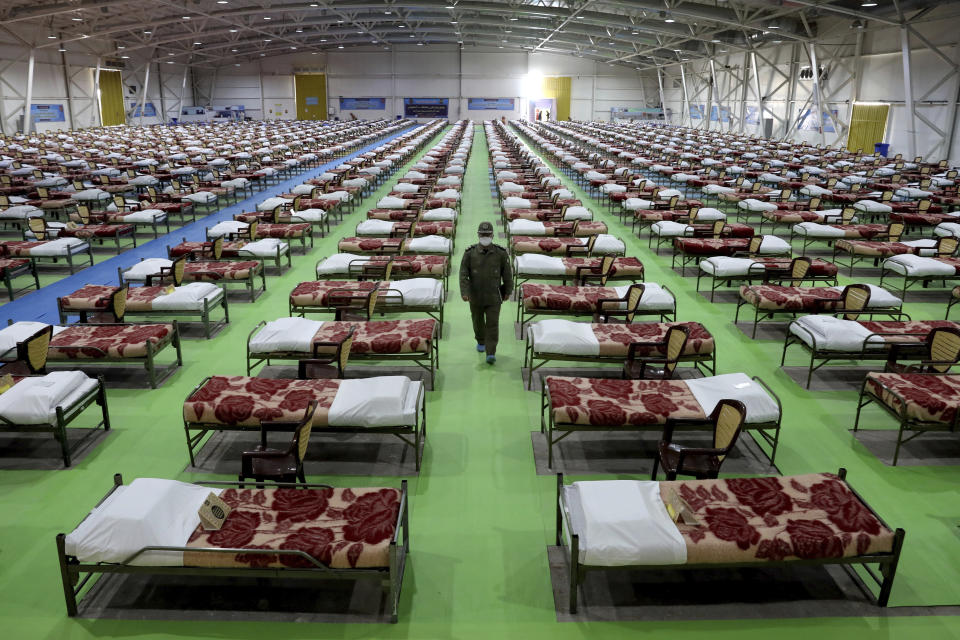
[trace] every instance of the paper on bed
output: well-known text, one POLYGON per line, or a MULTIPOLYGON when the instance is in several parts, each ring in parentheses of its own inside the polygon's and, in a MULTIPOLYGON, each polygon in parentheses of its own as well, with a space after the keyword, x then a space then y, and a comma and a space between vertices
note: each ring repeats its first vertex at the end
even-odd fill
MULTIPOLYGON (((865 284, 869 287, 871 295, 867 308, 888 307, 893 307, 898 308, 902 306, 902 300, 898 298, 883 288, 872 284, 865 284)), ((838 286, 829 288, 841 292, 842 292, 844 287, 838 286)))
MULTIPOLYGON (((211 491, 218 495, 222 490, 169 480, 149 478, 138 478, 129 485, 118 488, 103 504, 93 510, 77 528, 66 536, 66 553, 75 556, 83 563, 104 562, 121 563, 141 549, 148 546, 165 546, 184 547, 200 521, 198 511, 204 500, 211 491)), ((154 551, 142 554, 129 563, 136 566, 182 566, 183 552, 154 551)))
POLYGON ((774 422, 780 418, 780 412, 777 404, 760 384, 752 380, 745 373, 734 373, 702 378, 686 380, 689 389, 700 405, 705 414, 709 416, 721 399, 734 399, 743 402, 746 408, 746 423, 774 422))
MULTIPOLYGON (((675 303, 674 297, 658 283, 647 282, 642 285, 644 285, 644 289, 639 308, 646 310, 673 310, 675 303)), ((631 285, 620 286, 615 288, 618 297, 625 297, 631 285)), ((625 309, 625 303, 620 307, 625 309)))
POLYGON ((403 305, 430 306, 439 304, 443 296, 443 285, 440 280, 433 278, 410 278, 389 283, 389 290, 381 294, 387 304, 401 304, 401 296, 403 305))
POLYGON ((811 315, 800 317, 789 325, 790 332, 798 337, 810 347, 814 346, 811 334, 816 342, 816 348, 848 352, 862 350, 866 343, 880 345, 884 342, 883 338, 874 334, 858 322, 825 315, 811 315))
POLYGON ((596 566, 651 565, 671 565, 684 564, 687 558, 685 542, 676 525, 670 517, 660 496, 659 483, 652 481, 614 480, 577 482, 572 485, 578 493, 584 518, 584 534, 585 548, 580 560, 585 564, 596 566))
POLYGON ((97 387, 97 381, 78 371, 56 371, 43 376, 25 378, 0 395, 0 417, 17 425, 56 424, 56 406, 65 405, 65 401, 72 398, 76 399, 88 393, 97 387))
POLYGON ((528 329, 532 334, 534 350, 539 353, 557 353, 566 355, 587 356, 599 356, 600 344, 590 324, 560 319, 546 319, 531 324, 528 329))
POLYGON ((186 310, 202 310, 204 300, 211 300, 217 297, 223 290, 214 283, 196 282, 176 287, 172 293, 159 296, 152 301, 151 305, 153 309, 158 311, 163 310, 175 311, 186 310))
POLYGON ((416 407, 410 416, 407 400, 408 393, 416 393, 419 387, 411 383, 410 379, 404 376, 380 376, 361 379, 342 380, 329 410, 327 423, 331 426, 350 426, 373 427, 396 426, 409 424, 416 418, 416 407))
POLYGON ((889 258, 884 261, 883 267, 902 275, 915 276, 954 276, 957 272, 953 265, 945 263, 934 258, 906 254, 889 258))
POLYGON ((251 353, 265 353, 281 351, 290 351, 311 353, 313 339, 325 322, 296 317, 284 317, 266 323, 249 341, 249 349, 251 353))
POLYGON ((515 267, 518 275, 566 275, 566 268, 562 258, 538 254, 521 254, 515 258, 515 267))

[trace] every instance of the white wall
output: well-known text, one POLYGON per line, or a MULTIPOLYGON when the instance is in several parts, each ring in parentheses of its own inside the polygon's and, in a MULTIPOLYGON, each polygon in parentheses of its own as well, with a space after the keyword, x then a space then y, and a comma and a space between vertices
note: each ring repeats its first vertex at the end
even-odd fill
POLYGON ((328 76, 328 113, 343 118, 350 116, 339 112, 339 97, 386 97, 386 109, 355 111, 360 118, 392 118, 403 114, 403 97, 444 97, 450 99, 449 118, 467 118, 476 121, 502 117, 517 118, 524 116, 524 100, 528 95, 528 76, 572 76, 571 118, 609 120, 611 107, 648 107, 643 99, 645 94, 652 100, 657 98, 642 87, 639 73, 627 68, 596 63, 576 57, 511 51, 494 48, 443 46, 400 46, 388 51, 379 48, 339 50, 320 55, 301 54, 265 59, 255 72, 231 66, 197 72, 198 87, 204 88, 215 82, 212 104, 244 104, 250 116, 260 117, 260 77, 263 82, 266 117, 274 117, 268 110, 275 104, 293 105, 292 75, 298 71, 324 71, 328 76), (468 111, 468 98, 514 98, 515 109, 511 111, 487 110, 468 111))
MULTIPOLYGON (((872 26, 863 32, 862 53, 859 61, 854 57, 857 31, 851 29, 849 20, 822 20, 818 23, 819 35, 827 43, 816 48, 819 66, 830 71, 822 85, 821 96, 824 110, 838 110, 836 133, 826 133, 823 139, 817 131, 797 130, 796 118, 802 107, 812 108, 813 80, 799 81, 791 103, 789 87, 782 74, 790 75, 793 50, 789 44, 760 48, 760 53, 768 60, 758 59, 758 73, 766 117, 774 118, 773 137, 841 146, 845 144, 852 101, 889 103, 891 107, 886 139, 891 145, 890 153, 910 154, 911 140, 909 111, 906 107, 900 35, 898 27, 879 28, 872 26)), ((912 89, 918 115, 916 119, 916 154, 933 159, 949 158, 951 164, 960 163, 960 132, 955 133, 952 149, 945 149, 952 128, 960 129, 956 106, 960 90, 960 74, 952 73, 945 61, 927 48, 918 38, 910 36, 912 89)), ((730 107, 733 123, 710 122, 710 129, 741 131, 740 119, 745 108, 758 106, 752 70, 743 53, 731 50, 716 57, 717 83, 715 94, 723 95, 732 88, 732 95, 721 104, 730 107), (745 103, 741 77, 748 79, 745 103)), ((922 22, 911 25, 953 62, 960 63, 960 33, 945 20, 937 20, 935 9, 922 22)), ((663 69, 665 107, 673 112, 673 124, 706 127, 706 121, 689 118, 684 109, 679 66, 673 65, 663 69)), ((707 105, 707 62, 690 62, 684 66, 690 103, 707 105)), ((659 99, 655 73, 646 73, 647 97, 659 99)), ((810 67, 807 51, 800 45, 795 52, 799 67, 810 67)), ((762 134, 762 123, 741 128, 746 134, 762 134)))

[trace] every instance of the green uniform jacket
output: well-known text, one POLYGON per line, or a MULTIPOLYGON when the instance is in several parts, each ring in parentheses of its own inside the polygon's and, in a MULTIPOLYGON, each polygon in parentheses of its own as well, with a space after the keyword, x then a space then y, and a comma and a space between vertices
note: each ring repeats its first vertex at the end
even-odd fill
POLYGON ((512 271, 508 254, 505 248, 495 244, 485 247, 475 244, 467 248, 462 259, 459 273, 461 296, 468 296, 473 303, 484 305, 500 304, 509 293, 512 286, 512 271))

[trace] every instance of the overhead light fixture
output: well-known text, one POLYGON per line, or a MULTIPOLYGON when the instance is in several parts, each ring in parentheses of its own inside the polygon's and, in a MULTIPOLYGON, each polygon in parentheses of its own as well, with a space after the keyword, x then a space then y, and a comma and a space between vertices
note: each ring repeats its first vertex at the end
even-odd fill
POLYGON ((174 62, 172 61, 166 61, 166 64, 174 64, 174 62))
POLYGON ((55 35, 48 35, 47 38, 50 39, 57 39, 57 36, 55 35))
POLYGON ((235 63, 234 65, 235 67, 239 67, 242 66, 238 63, 235 63))
POLYGON ((864 24, 862 21, 858 20, 854 20, 851 24, 851 28, 854 29, 864 29, 864 24))
POLYGON ((117 48, 119 50, 125 49, 125 46, 121 45, 117 45, 116 49, 117 48))
POLYGON ((266 42, 270 42, 273 40, 271 39, 265 39, 262 41, 266 42))
POLYGON ((319 6, 318 3, 310 3, 310 5, 308 6, 315 8, 319 6))
POLYGON ((229 32, 231 33, 235 33, 239 30, 235 29, 229 29, 229 32))
MULTIPOLYGON (((238 49, 231 49, 231 52, 238 52, 238 49)), ((172 53, 169 55, 173 55, 172 53)))
POLYGON ((345 21, 341 19, 338 19, 337 21, 338 25, 339 23, 343 23, 345 21))
POLYGON ((402 24, 398 25, 398 28, 406 28, 406 25, 402 24))
POLYGON ((190 20, 191 18, 191 16, 182 16, 182 19, 185 20, 190 20))
POLYGON ((320 42, 327 42, 327 39, 320 39, 320 42))
POLYGON ((268 21, 272 19, 271 17, 267 16, 263 17, 263 20, 267 20, 268 21))
POLYGON ((721 43, 721 40, 717 39, 714 39, 710 42, 717 44, 721 43))
POLYGON ((131 57, 128 55, 122 55, 124 56, 119 56, 123 59, 128 59, 131 57))
POLYGON ((295 46, 291 46, 290 49, 293 50, 297 50, 297 47, 295 46))
POLYGON ((298 29, 294 32, 298 33, 302 33, 303 31, 302 29, 298 29))
POLYGON ((343 49, 344 47, 344 45, 338 45, 338 49, 343 49))
POLYGON ((586 16, 579 15, 575 17, 578 19, 584 19, 585 17, 586 16))
POLYGON ((869 8, 874 7, 878 5, 878 4, 879 3, 868 0, 864 0, 866 1, 861 2, 861 7, 865 8, 869 8))
POLYGON ((516 17, 510 17, 509 20, 512 21, 516 21, 519 19, 516 17))
POLYGON ((390 11, 384 11, 384 14, 386 15, 390 15, 393 13, 390 11))
POLYGON ((259 55, 260 57, 264 57, 267 55, 263 53, 260 53, 259 55))
POLYGON ((79 17, 75 17, 70 19, 73 21, 75 21, 79 22, 83 20, 83 19, 79 17))
POLYGON ((450 24, 457 24, 457 21, 450 21, 450 24))
POLYGON ((409 38, 415 38, 415 34, 411 34, 410 36, 409 34, 409 38))
POLYGON ((228 4, 228 0, 217 0, 217 4, 228 4))
POLYGON ((424 46, 424 43, 420 42, 419 43, 418 41, 417 46, 424 46))
POLYGON ((66 52, 67 50, 66 48, 62 47, 61 47, 57 50, 60 52, 66 52))
POLYGON ((195 42, 192 44, 197 45, 202 45, 202 43, 200 42, 195 42))
POLYGON ((144 34, 149 35, 153 32, 152 31, 146 30, 142 32, 144 34))

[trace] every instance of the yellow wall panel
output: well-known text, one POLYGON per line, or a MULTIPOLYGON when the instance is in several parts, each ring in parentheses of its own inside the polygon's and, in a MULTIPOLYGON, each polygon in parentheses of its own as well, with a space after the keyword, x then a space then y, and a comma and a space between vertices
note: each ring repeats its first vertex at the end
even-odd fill
POLYGON ((885 104, 874 105, 860 104, 854 103, 847 145, 847 150, 854 151, 860 149, 868 153, 873 153, 874 144, 884 142, 885 133, 889 110, 889 105, 885 104))
POLYGON ((570 114, 572 83, 571 77, 543 77, 541 95, 544 98, 553 98, 556 102, 556 120, 570 120, 570 114))
POLYGON ((327 120, 327 112, 326 79, 324 74, 296 74, 295 79, 295 89, 297 120, 327 120))
POLYGON ((99 78, 101 116, 102 126, 123 125, 126 121, 126 116, 124 108, 122 79, 120 71, 106 70, 101 70, 99 78))

